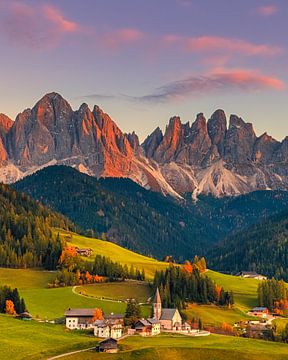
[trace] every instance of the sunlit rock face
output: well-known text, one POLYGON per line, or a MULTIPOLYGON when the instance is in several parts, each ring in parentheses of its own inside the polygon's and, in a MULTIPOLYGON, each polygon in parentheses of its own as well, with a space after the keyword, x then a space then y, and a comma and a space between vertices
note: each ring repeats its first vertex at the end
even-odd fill
POLYGON ((257 138, 252 125, 235 115, 231 115, 228 123, 225 112, 220 109, 216 110, 207 121, 203 114, 199 113, 193 123, 182 123, 179 116, 172 117, 166 127, 164 134, 158 126, 141 145, 135 132, 124 134, 110 117, 97 106, 90 110, 87 104, 82 104, 78 110, 74 111, 66 100, 56 93, 46 94, 32 109, 27 109, 18 115, 15 122, 0 113, 0 180, 10 183, 43 167, 55 164, 64 164, 75 167, 80 171, 96 177, 128 177, 147 188, 180 198, 186 192, 190 192, 195 198, 199 193, 211 194, 215 196, 236 195, 262 189, 281 189, 288 190, 288 137, 280 143, 265 133, 257 138))

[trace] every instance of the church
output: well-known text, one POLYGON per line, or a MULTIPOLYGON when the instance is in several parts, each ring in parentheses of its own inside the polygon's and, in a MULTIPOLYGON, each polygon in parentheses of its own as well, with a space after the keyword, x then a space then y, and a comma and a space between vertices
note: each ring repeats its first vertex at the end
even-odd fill
POLYGON ((160 296, 159 289, 157 288, 154 300, 153 307, 153 315, 154 319, 157 319, 160 323, 161 329, 166 330, 181 331, 182 329, 182 318, 177 308, 172 309, 166 308, 162 308, 161 298, 160 296))

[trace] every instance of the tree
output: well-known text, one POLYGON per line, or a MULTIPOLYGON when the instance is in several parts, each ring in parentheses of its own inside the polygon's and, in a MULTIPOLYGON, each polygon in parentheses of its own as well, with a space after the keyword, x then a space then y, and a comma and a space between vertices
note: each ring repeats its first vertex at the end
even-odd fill
POLYGON ((102 309, 98 308, 95 308, 94 310, 93 317, 93 321, 99 320, 103 320, 103 313, 102 309))
POLYGON ((15 315, 16 313, 15 308, 14 310, 14 305, 13 301, 10 300, 6 300, 5 307, 5 313, 9 315, 15 315))
POLYGON ((125 325, 128 326, 135 326, 136 323, 141 316, 141 311, 140 306, 135 300, 131 299, 130 299, 127 304, 124 320, 125 325))

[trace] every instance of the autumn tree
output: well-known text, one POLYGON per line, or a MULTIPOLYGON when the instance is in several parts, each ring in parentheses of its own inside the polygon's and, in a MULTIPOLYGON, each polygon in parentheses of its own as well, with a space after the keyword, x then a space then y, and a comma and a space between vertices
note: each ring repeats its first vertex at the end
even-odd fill
POLYGON ((5 307, 5 313, 9 315, 15 315, 16 313, 14 306, 14 305, 13 301, 9 300, 6 300, 5 307))
POLYGON ((99 320, 103 320, 103 313, 102 309, 98 308, 95 308, 94 310, 93 317, 93 321, 99 320))

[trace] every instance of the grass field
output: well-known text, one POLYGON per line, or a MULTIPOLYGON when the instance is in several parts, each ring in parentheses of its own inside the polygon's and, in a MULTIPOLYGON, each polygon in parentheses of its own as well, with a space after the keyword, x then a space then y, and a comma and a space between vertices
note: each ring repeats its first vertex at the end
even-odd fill
POLYGON ((98 298, 102 297, 106 299, 120 300, 124 300, 132 298, 136 299, 138 302, 145 303, 152 294, 152 290, 148 283, 136 281, 126 281, 124 282, 120 282, 104 283, 85 285, 81 286, 77 286, 76 291, 78 293, 98 298))
POLYGON ((207 337, 197 338, 173 335, 162 335, 152 338, 130 337, 120 341, 120 345, 123 351, 117 354, 100 354, 92 352, 87 352, 67 357, 63 359, 76 360, 82 359, 85 360, 105 359, 118 360, 148 360, 152 359, 159 360, 165 359, 166 360, 228 360, 251 360, 287 360, 288 356, 288 346, 284 344, 275 343, 256 340, 216 335, 211 335, 207 337))
MULTIPOLYGON (((89 248, 93 249, 93 255, 87 261, 93 261, 95 255, 100 255, 110 257, 112 261, 117 261, 123 265, 127 264, 129 268, 132 265, 140 270, 144 269, 147 280, 152 280, 156 270, 167 269, 167 263, 158 261, 152 258, 147 257, 128 250, 121 247, 113 243, 106 241, 84 237, 73 233, 71 242, 68 242, 68 245, 89 248)), ((60 235, 64 236, 68 234, 64 230, 59 230, 60 235)))
POLYGON ((257 305, 257 288, 260 280, 251 279, 247 279, 219 273, 214 271, 210 270, 206 274, 219 285, 220 285, 226 290, 233 291, 235 304, 239 310, 246 312, 253 307, 257 305))
POLYGON ((236 308, 229 309, 226 307, 220 307, 212 305, 202 305, 190 304, 184 312, 188 317, 189 320, 193 318, 197 319, 201 318, 204 325, 221 326, 224 322, 231 325, 242 320, 246 320, 252 318, 247 316, 241 311, 235 307, 236 308))
POLYGON ((21 321, 4 315, 0 315, 1 338, 0 343, 0 359, 5 360, 9 359, 18 360, 28 359, 31 360, 46 359, 50 356, 90 347, 95 346, 96 342, 95 338, 76 332, 69 332, 65 330, 63 326, 36 322, 37 321, 21 321))

